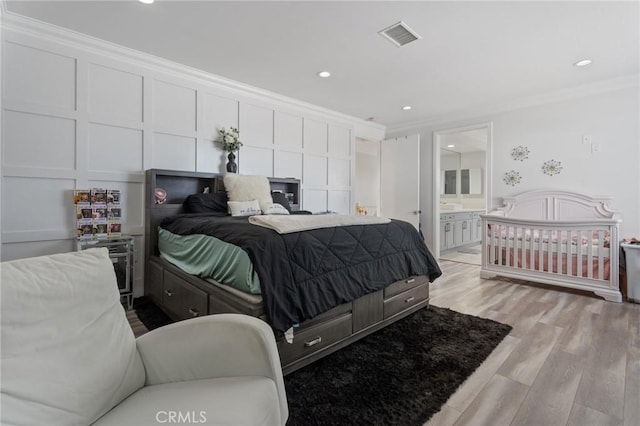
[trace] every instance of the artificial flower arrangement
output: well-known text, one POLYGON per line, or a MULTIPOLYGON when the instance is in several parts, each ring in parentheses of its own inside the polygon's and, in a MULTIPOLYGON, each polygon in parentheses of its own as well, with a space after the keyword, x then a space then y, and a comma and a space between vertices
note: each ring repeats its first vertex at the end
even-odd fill
POLYGON ((239 130, 233 127, 229 127, 229 130, 222 128, 218 130, 219 136, 218 142, 222 145, 223 150, 227 152, 232 153, 238 150, 243 144, 239 139, 239 130))

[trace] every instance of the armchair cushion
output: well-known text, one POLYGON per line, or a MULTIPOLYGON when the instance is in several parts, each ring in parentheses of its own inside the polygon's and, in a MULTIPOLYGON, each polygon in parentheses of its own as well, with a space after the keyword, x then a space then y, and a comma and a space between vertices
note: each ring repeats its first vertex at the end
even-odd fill
POLYGON ((2 337, 1 360, 2 369, 1 408, 1 424, 62 424, 67 425, 90 424, 144 384, 145 374, 132 331, 123 312, 113 268, 106 248, 3 262, 1 266, 2 337))
POLYGON ((278 396, 274 380, 259 376, 242 376, 169 383, 150 386, 146 386, 128 398, 96 422, 93 426, 133 426, 167 424, 230 425, 272 426, 285 424, 279 409, 278 396), (174 416, 175 421, 169 421, 169 416, 174 416))
POLYGON ((272 329, 263 321, 251 316, 236 314, 218 314, 182 321, 159 328, 138 338, 137 343, 146 371, 146 385, 221 377, 257 376, 268 378, 274 383, 278 398, 282 425, 288 416, 287 402, 279 356, 272 329))

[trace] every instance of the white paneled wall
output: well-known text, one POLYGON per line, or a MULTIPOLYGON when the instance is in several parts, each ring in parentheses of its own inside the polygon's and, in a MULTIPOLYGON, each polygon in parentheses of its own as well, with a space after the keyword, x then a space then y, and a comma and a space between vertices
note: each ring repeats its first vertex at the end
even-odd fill
POLYGON ((71 193, 74 188, 102 187, 120 189, 124 195, 123 230, 136 237, 137 262, 134 286, 135 296, 143 294, 144 169, 158 168, 221 173, 225 171, 226 155, 215 141, 219 127, 239 127, 243 145, 238 155, 239 173, 302 179, 302 208, 316 212, 333 211, 350 214, 353 210, 353 183, 355 173, 354 134, 355 123, 362 127, 360 120, 241 85, 222 84, 216 77, 139 53, 109 46, 41 24, 31 23, 28 32, 15 23, 2 29, 2 70, 3 82, 2 105, 2 260, 74 250, 75 227, 71 193))

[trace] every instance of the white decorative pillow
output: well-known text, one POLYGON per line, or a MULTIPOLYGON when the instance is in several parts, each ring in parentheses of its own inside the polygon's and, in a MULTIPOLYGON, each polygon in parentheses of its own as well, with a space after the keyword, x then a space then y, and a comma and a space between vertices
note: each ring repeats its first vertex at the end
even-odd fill
POLYGON ((229 201, 246 201, 257 200, 260 207, 266 209, 273 201, 271 196, 269 180, 263 176, 228 174, 224 178, 224 184, 228 197, 229 201))
POLYGON ((268 215, 288 215, 290 214, 288 210, 283 206, 277 203, 272 203, 264 209, 262 210, 263 214, 268 215))
POLYGON ((261 214, 260 206, 257 200, 252 200, 250 201, 228 201, 229 212, 233 216, 248 216, 257 215, 261 214))

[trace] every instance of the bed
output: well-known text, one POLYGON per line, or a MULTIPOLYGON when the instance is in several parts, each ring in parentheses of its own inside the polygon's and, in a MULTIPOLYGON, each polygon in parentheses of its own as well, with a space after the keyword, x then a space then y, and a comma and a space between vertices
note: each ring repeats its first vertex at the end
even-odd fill
MULTIPOLYGON (((205 191, 217 193, 224 191, 223 176, 215 174, 152 169, 146 172, 146 227, 145 294, 171 317, 177 320, 203 315, 230 312, 242 313, 258 317, 269 323, 276 333, 284 374, 290 373, 428 305, 430 283, 442 273, 414 227, 402 221, 329 228, 279 234, 275 230, 249 224, 247 218, 225 217, 211 217, 206 213, 185 213, 185 200, 205 191), (236 274, 244 288, 235 285, 228 271, 220 275, 202 273, 208 266, 184 266, 178 254, 187 252, 183 259, 192 258, 194 253, 218 254, 228 264, 248 264, 254 268, 236 274), (204 239, 215 246, 193 248, 191 239, 204 239), (157 205, 155 198, 159 187, 166 196, 166 202, 157 205), (380 258, 369 256, 376 250, 380 251, 380 258), (257 276, 259 285, 252 281, 257 276)), ((297 179, 270 179, 271 189, 284 194, 292 201, 292 210, 299 208, 300 183, 297 179)))
POLYGON ((609 301, 621 302, 622 296, 619 287, 618 254, 620 215, 608 207, 609 198, 601 197, 596 198, 572 192, 563 191, 535 190, 504 198, 503 207, 481 216, 483 222, 481 278, 503 276, 593 292, 609 301))

